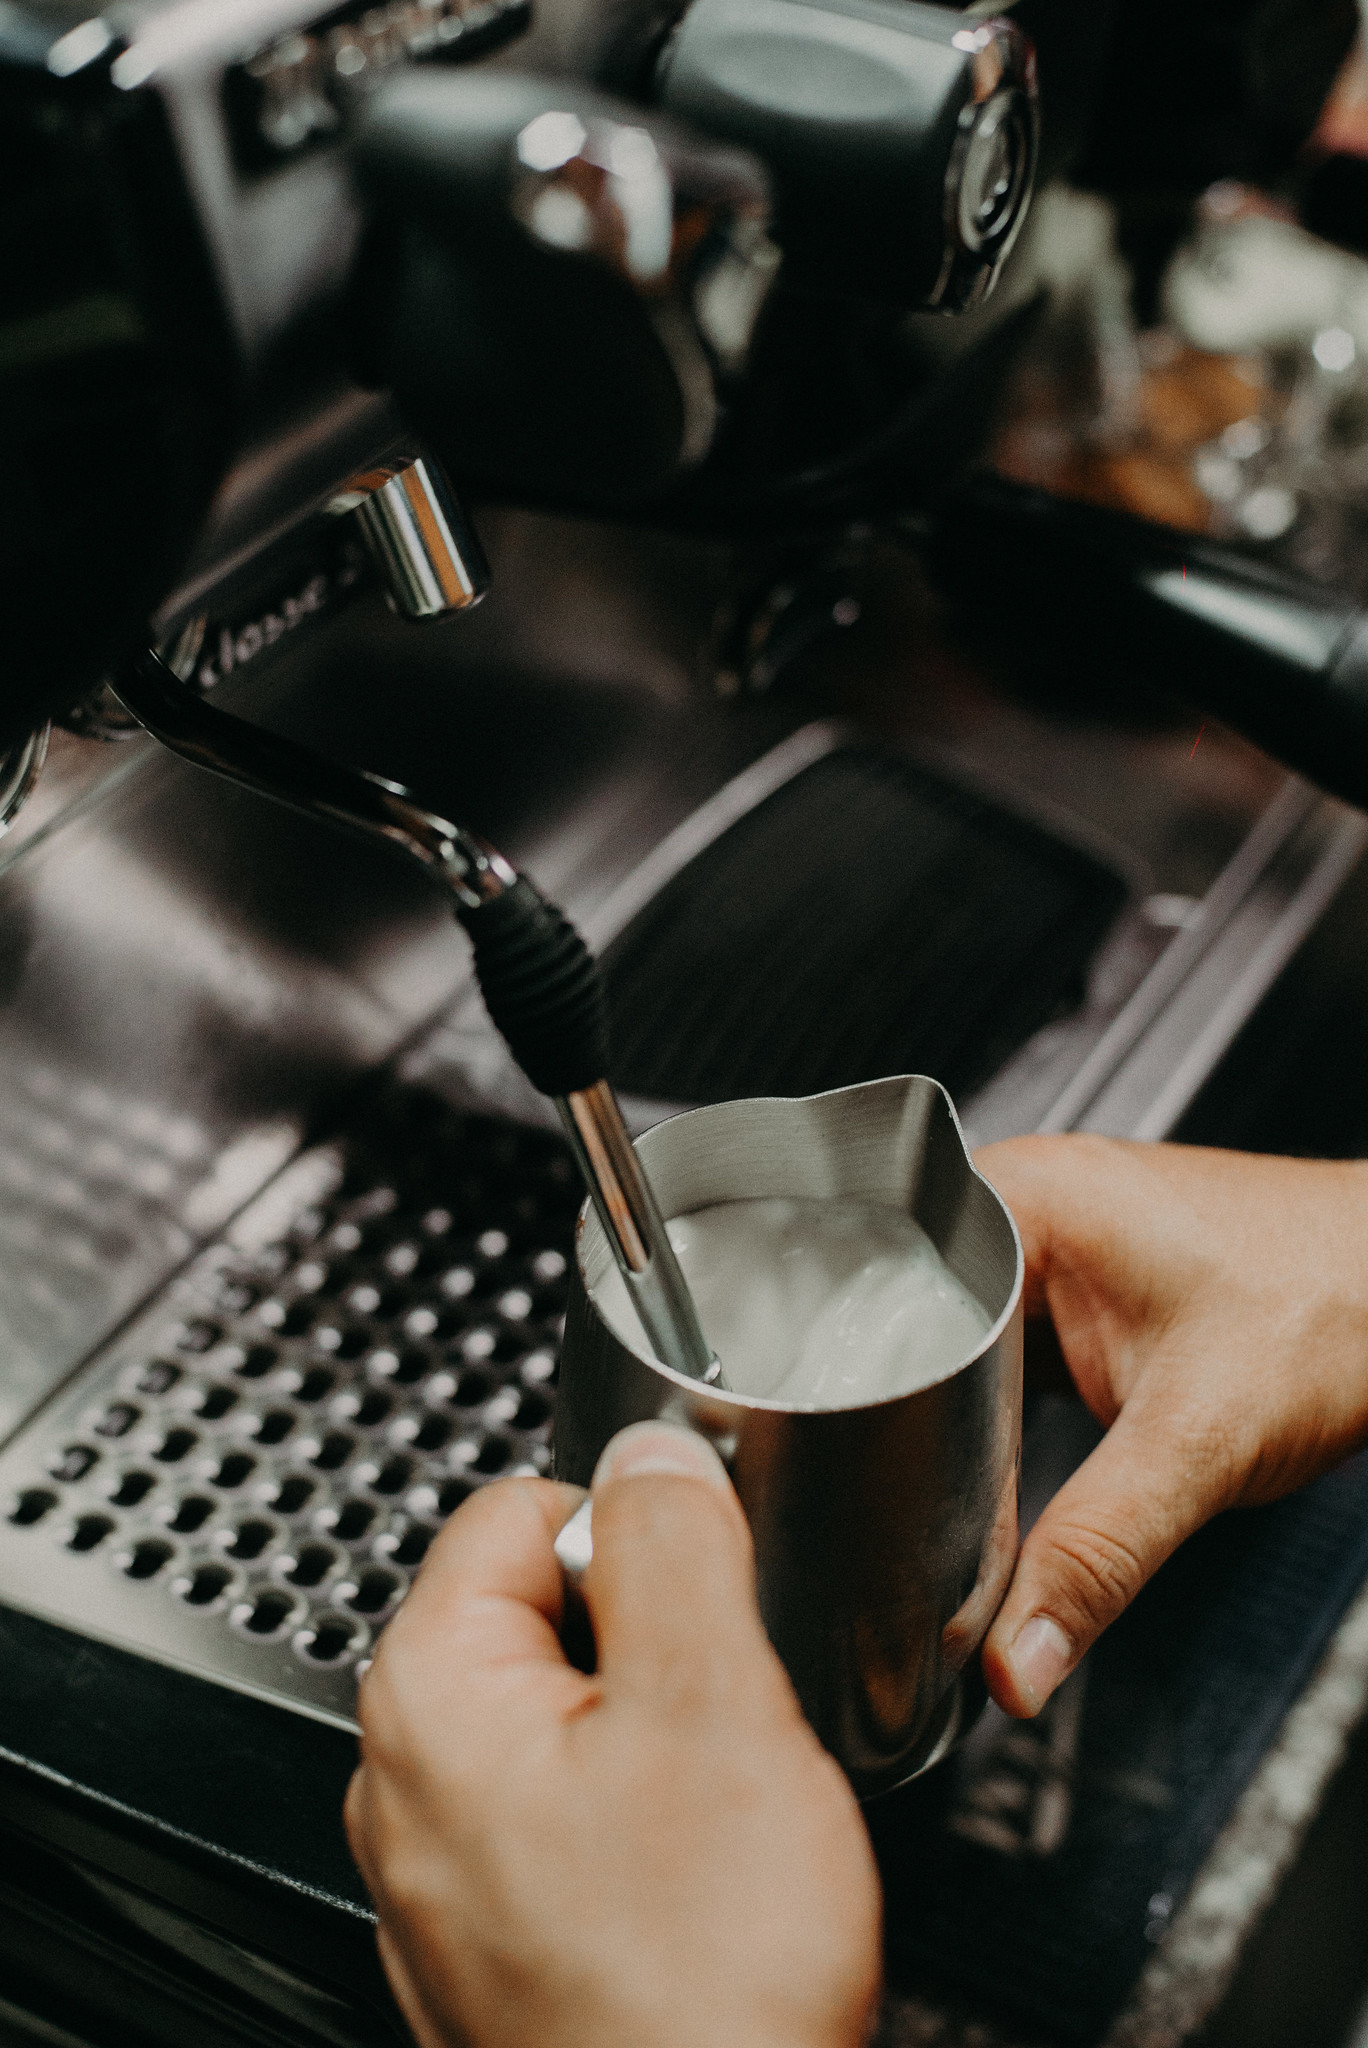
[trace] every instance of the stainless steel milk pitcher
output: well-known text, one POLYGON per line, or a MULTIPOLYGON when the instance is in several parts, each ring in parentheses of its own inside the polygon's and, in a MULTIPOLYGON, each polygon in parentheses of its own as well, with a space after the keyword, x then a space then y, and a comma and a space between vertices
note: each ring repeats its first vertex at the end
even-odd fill
POLYGON ((624 1343, 599 1314, 594 1293, 613 1263, 602 1229, 587 1207, 580 1219, 558 1394, 555 1446, 556 1476, 587 1486, 608 1439, 629 1423, 658 1417, 688 1424, 709 1437, 725 1460, 753 1531, 762 1617, 814 1729, 863 1797, 896 1786, 943 1756, 965 1724, 974 1657, 1006 1589, 1016 1552, 1022 1349, 1022 1251, 1011 1213, 970 1161, 952 1103, 938 1082, 915 1076, 885 1079, 803 1099, 755 1099, 703 1107, 656 1126, 638 1146, 667 1218, 725 1201, 754 1198, 852 1198, 902 1207, 923 1227, 955 1277, 975 1295, 992 1319, 982 1343, 930 1386, 862 1406, 813 1410, 701 1386, 624 1343))

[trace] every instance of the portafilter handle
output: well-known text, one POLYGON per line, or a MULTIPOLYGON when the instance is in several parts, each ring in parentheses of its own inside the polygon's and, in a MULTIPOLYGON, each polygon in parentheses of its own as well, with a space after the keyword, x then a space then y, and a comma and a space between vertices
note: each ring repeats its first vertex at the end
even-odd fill
POLYGON ((1018 651, 1023 643, 1048 660, 1054 674, 1075 672, 1077 686, 1096 687, 1096 677, 1137 674, 1229 724, 1291 769, 1352 804, 1368 810, 1368 613, 1353 592, 1324 586, 1200 536, 1186 535, 1115 510, 1063 498, 988 471, 960 479, 931 509, 923 548, 932 579, 979 628, 1009 632, 1018 651))
POLYGON ((606 1005, 596 962, 572 924, 499 854, 463 828, 424 807, 402 786, 362 770, 345 767, 207 702, 152 651, 118 678, 116 693, 134 716, 171 750, 196 764, 304 813, 350 829, 418 862, 448 894, 472 942, 475 969, 490 1016, 533 1086, 552 1097, 648 1339, 662 1363, 691 1378, 717 1384, 721 1374, 606 1074, 608 1059, 606 1005))

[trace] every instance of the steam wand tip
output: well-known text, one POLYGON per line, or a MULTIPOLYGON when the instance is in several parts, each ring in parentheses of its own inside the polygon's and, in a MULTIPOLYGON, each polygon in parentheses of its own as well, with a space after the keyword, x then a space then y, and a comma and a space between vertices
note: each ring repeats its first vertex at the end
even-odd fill
POLYGON ((530 1081, 554 1101, 601 1222, 648 1339, 663 1364, 706 1385, 724 1387, 721 1367, 708 1343, 656 1201, 605 1074, 608 1066, 606 1003, 596 963, 580 935, 556 907, 546 902, 526 878, 519 875, 474 907, 462 893, 457 912, 472 938, 476 971, 489 1015, 530 1081))

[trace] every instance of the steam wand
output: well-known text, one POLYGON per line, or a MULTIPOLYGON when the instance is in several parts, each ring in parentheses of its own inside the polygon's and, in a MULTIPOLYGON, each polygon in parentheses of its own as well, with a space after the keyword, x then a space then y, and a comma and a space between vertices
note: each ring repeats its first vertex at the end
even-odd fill
POLYGON ((593 957, 569 921, 497 853, 462 828, 424 808, 405 788, 368 772, 339 765, 206 702, 151 651, 118 678, 116 693, 134 716, 173 752, 249 789, 382 842, 420 863, 454 900, 456 915, 472 938, 475 969, 490 1016, 532 1084, 554 1101, 642 1326, 662 1363, 687 1376, 716 1386, 723 1383, 656 1201, 631 1142, 606 1074, 607 1026, 602 984, 593 957))

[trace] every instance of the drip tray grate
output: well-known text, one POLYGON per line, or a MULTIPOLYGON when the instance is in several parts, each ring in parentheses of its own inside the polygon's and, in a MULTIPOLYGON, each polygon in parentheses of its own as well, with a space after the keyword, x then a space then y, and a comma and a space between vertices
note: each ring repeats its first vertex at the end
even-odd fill
POLYGON ((327 1720, 351 1726, 357 1678, 442 1520, 474 1489, 497 1474, 547 1472, 555 1374, 579 1186, 567 1148, 553 1135, 451 1110, 421 1091, 390 1086, 342 1136, 304 1151, 160 1297, 65 1385, 0 1454, 0 1600, 327 1720))
POLYGON ((1082 1004, 1089 966, 1127 901, 1130 884, 1118 870, 1051 831, 890 753, 854 746, 818 759, 746 814, 662 887, 610 945, 603 960, 612 1023, 613 1079, 622 1088, 658 1101, 709 1102, 759 1095, 804 1096, 891 1074, 934 1074, 958 1101, 986 1083, 1035 1032, 1082 1004))

